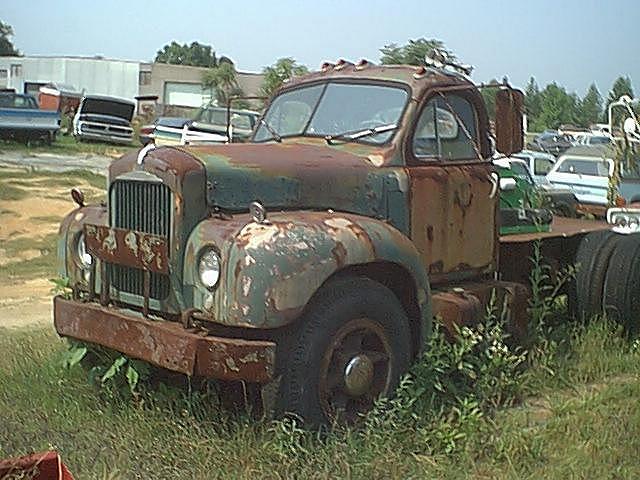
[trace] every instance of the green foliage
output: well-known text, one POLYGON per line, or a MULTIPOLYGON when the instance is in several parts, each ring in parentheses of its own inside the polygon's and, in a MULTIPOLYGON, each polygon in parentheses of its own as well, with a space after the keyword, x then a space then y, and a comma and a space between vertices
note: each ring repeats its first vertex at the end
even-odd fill
MULTIPOLYGON (((519 379, 528 395, 513 408, 490 409, 470 396, 441 411, 422 413, 422 396, 413 411, 406 408, 394 417, 384 405, 378 406, 383 415, 369 414, 366 425, 359 430, 337 429, 322 436, 302 429, 295 420, 270 421, 255 419, 221 409, 213 392, 192 390, 167 384, 139 384, 136 401, 118 394, 113 388, 96 388, 87 384, 83 370, 74 366, 62 376, 58 360, 64 345, 49 328, 35 331, 0 329, 0 418, 0 459, 55 447, 76 478, 128 479, 133 478, 345 478, 360 479, 383 478, 492 478, 499 479, 548 478, 638 478, 640 471, 636 453, 640 450, 640 413, 636 405, 640 392, 640 344, 631 344, 607 323, 600 321, 578 327, 555 325, 567 340, 566 348, 554 356, 555 377, 550 377, 534 366, 523 371, 519 379)), ((428 381, 412 373, 410 378, 416 388, 428 381)))
MULTIPOLYGON (((536 82, 532 76, 525 88, 525 104, 529 127, 530 131, 538 132, 548 129, 555 129, 564 124, 572 124, 583 127, 587 127, 599 121, 608 121, 607 114, 607 106, 624 94, 634 97, 630 77, 620 77, 615 81, 609 94, 606 104, 603 109, 603 99, 595 84, 591 84, 585 96, 581 99, 575 93, 571 94, 554 82, 548 85, 541 92, 536 82)), ((621 125, 623 115, 621 111, 614 115, 614 125, 621 125)))
MULTIPOLYGON (((604 110, 602 118, 603 122, 608 122, 608 108, 610 104, 618 100, 623 96, 626 95, 632 98, 634 97, 633 89, 630 77, 626 76, 619 76, 614 82, 608 95, 605 109, 604 110)), ((623 111, 614 109, 612 113, 612 122, 614 126, 620 126, 624 120, 624 115, 623 111)))
POLYGON ((590 125, 598 122, 602 115, 603 109, 603 100, 601 95, 595 84, 592 82, 585 96, 580 103, 579 122, 582 126, 588 127, 590 125))
POLYGON ((441 40, 433 39, 419 38, 415 40, 410 40, 407 44, 400 46, 394 43, 389 44, 380 49, 381 54, 380 61, 383 65, 399 65, 403 64, 410 65, 425 65, 425 56, 434 49, 447 53, 448 57, 452 60, 456 59, 455 55, 447 48, 441 40))
POLYGON ((232 96, 244 94, 239 87, 237 80, 237 73, 233 64, 228 62, 224 62, 215 67, 210 69, 204 73, 202 80, 204 87, 211 89, 215 96, 218 105, 222 106, 226 106, 232 96))
MULTIPOLYGON (((219 64, 214 51, 211 45, 204 45, 194 41, 190 45, 186 44, 180 44, 173 40, 170 44, 165 45, 162 49, 158 51, 155 60, 156 63, 162 63, 194 66, 203 67, 215 67, 219 64)), ((227 57, 223 57, 227 60, 227 57)))
POLYGON ((78 365, 82 365, 87 373, 88 381, 95 385, 106 388, 112 388, 120 394, 126 396, 130 395, 134 397, 139 397, 138 385, 141 379, 146 379, 149 375, 151 370, 149 364, 98 346, 74 340, 69 340, 69 346, 62 356, 62 366, 68 370, 78 365))
POLYGON ((70 279, 67 277, 50 278, 49 280, 53 285, 50 293, 54 296, 60 296, 66 299, 71 299, 72 291, 70 283, 70 279))
POLYGON ((546 128, 551 128, 556 129, 563 124, 573 124, 577 123, 577 113, 579 100, 577 96, 568 94, 564 88, 559 86, 555 82, 550 84, 540 93, 541 99, 541 109, 539 117, 532 119, 531 125, 531 129, 535 131, 540 131, 546 128))
POLYGON ((0 56, 20 56, 20 52, 15 48, 10 38, 14 35, 13 29, 10 25, 0 21, 0 56))
POLYGON ((295 59, 288 57, 279 59, 271 66, 263 68, 264 80, 261 89, 261 95, 270 98, 281 85, 286 81, 295 76, 299 76, 308 73, 308 69, 306 66, 298 64, 295 59))
POLYGON ((541 93, 539 89, 538 85, 534 77, 531 77, 525 89, 525 104, 526 112, 529 117, 529 122, 530 124, 539 117, 542 110, 542 102, 541 93))

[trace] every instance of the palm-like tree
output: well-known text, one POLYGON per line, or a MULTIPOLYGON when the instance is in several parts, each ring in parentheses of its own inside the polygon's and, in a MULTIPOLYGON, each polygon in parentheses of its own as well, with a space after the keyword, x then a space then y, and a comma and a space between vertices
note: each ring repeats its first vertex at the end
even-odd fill
POLYGON ((203 76, 203 85, 215 92, 215 97, 218 105, 226 106, 232 96, 240 94, 241 90, 238 85, 237 78, 237 73, 233 64, 225 62, 220 62, 217 67, 209 69, 203 76))

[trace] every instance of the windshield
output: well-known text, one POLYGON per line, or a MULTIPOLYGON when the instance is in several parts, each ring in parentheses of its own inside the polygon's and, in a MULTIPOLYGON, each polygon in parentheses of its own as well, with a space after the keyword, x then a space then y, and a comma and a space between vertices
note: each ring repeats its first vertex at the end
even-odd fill
MULTIPOLYGON (((226 127, 227 122, 226 118, 227 112, 225 108, 217 108, 206 107, 201 108, 194 119, 197 122, 226 127)), ((246 130, 252 130, 255 124, 256 116, 249 113, 239 112, 232 110, 230 111, 231 119, 231 124, 234 128, 246 130)))
POLYGON ((610 165, 608 161, 604 159, 583 159, 566 157, 560 164, 557 169, 557 173, 567 173, 583 175, 606 177, 609 175, 609 171, 610 165))
MULTIPOLYGON (((345 134, 366 130, 397 125, 408 97, 408 91, 398 87, 364 84, 330 83, 301 88, 283 93, 274 99, 264 117, 264 121, 281 137, 306 135, 310 136, 333 137, 343 136, 348 139, 377 144, 385 143, 393 136, 395 129, 389 128, 381 128, 377 131, 360 136, 355 135, 351 137, 345 134)), ((258 142, 272 140, 274 136, 264 124, 260 124, 253 140, 258 142)))
POLYGON ((534 183, 529 171, 525 164, 521 162, 514 161, 510 162, 511 169, 515 175, 531 184, 534 183))

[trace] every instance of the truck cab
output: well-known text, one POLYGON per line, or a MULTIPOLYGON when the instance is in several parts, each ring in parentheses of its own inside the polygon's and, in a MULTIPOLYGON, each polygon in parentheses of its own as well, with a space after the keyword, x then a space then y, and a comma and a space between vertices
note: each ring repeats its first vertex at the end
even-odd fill
MULTIPOLYGON (((107 203, 87 206, 78 191, 73 194, 79 206, 62 222, 59 248, 60 274, 70 280, 73 298, 55 298, 54 321, 58 334, 105 347, 185 375, 258 384, 265 408, 298 414, 314 425, 338 420, 355 421, 380 395, 389 395, 420 351, 436 317, 449 329, 480 320, 491 297, 498 298, 516 335, 526 333, 526 267, 502 263, 515 253, 522 255, 537 236, 515 236, 503 243, 499 231, 499 180, 493 166, 489 119, 478 88, 461 72, 426 66, 375 66, 363 60, 357 64, 342 61, 286 83, 272 98, 249 143, 200 146, 148 147, 113 162, 109 170, 107 203)), ((522 93, 503 84, 497 95, 496 150, 508 156, 522 149, 522 93)), ((559 241, 550 248, 564 248, 566 256, 554 263, 569 264, 583 234, 607 227, 599 224, 555 225, 559 233, 546 232, 539 234, 559 241)))

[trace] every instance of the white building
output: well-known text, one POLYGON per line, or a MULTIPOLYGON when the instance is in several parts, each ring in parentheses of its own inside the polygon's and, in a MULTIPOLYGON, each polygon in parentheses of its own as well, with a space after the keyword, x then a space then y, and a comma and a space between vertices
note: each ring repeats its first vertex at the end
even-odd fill
MULTIPOLYGON (((56 83, 73 87, 78 91, 90 94, 114 96, 132 100, 138 96, 157 96, 159 105, 172 105, 197 108, 211 99, 211 91, 203 87, 201 79, 207 68, 109 59, 97 57, 51 56, 34 56, 14 57, 0 56, 0 88, 9 88, 21 93, 29 93, 36 96, 40 87, 49 83, 56 83)), ((263 74, 246 72, 237 72, 238 85, 246 95, 258 95, 263 79, 263 74)))
POLYGON ((88 94, 108 95, 132 99, 138 94, 138 86, 140 66, 140 62, 108 59, 101 58, 71 57, 24 56, 26 57, 0 57, 0 88, 11 88, 20 93, 26 93, 37 94, 39 87, 51 82, 73 86, 79 91, 83 91, 88 94))

